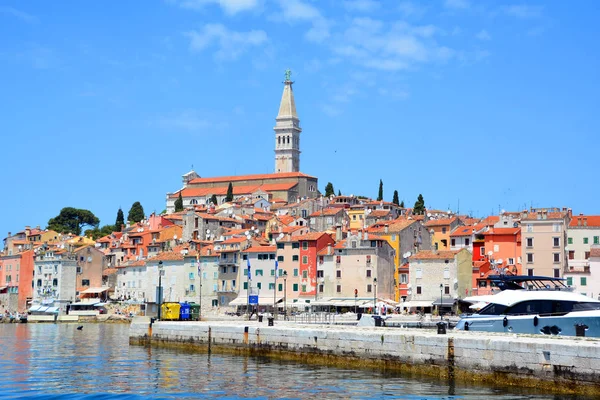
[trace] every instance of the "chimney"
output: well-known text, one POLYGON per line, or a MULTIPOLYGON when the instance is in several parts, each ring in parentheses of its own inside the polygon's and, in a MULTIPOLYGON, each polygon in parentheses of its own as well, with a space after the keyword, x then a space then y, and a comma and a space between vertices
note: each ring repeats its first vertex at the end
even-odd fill
POLYGON ((35 227, 37 228, 35 229, 40 230, 40 226, 39 225, 35 227))
POLYGON ((331 255, 332 253, 332 247, 331 243, 329 243, 327 249, 327 255, 331 255))
POLYGON ((389 230, 388 224, 385 224, 384 229, 384 233, 387 234, 388 234, 389 230))
POLYGON ((584 217, 583 220, 583 225, 586 226, 587 226, 587 217, 584 217))
POLYGON ((342 229, 341 224, 337 224, 336 227, 336 242, 342 240, 342 229))

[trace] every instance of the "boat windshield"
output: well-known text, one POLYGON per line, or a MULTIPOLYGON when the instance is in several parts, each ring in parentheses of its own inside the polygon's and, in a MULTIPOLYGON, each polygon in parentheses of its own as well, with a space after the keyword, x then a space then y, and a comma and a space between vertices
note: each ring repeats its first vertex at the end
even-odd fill
POLYGON ((580 303, 574 303, 573 306, 572 311, 576 311, 595 310, 599 310, 600 308, 600 303, 592 302, 584 302, 580 303))
POLYGON ((507 307, 503 305, 498 304, 490 303, 479 311, 478 314, 483 315, 499 315, 503 313, 506 309, 507 307))
POLYGON ((480 315, 532 315, 536 314, 541 315, 563 315, 573 311, 600 310, 600 303, 594 302, 553 301, 541 300, 530 300, 521 302, 508 307, 504 305, 491 303, 481 309, 478 313, 480 315))

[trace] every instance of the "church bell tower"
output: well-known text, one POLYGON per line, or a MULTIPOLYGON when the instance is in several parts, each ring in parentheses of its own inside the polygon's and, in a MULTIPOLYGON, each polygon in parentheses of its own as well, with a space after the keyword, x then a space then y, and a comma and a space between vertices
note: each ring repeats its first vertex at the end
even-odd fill
POLYGON ((278 114, 276 118, 276 124, 274 128, 275 134, 275 173, 295 172, 299 172, 300 168, 300 136, 301 130, 296 110, 292 86, 294 82, 291 81, 291 72, 288 68, 285 73, 284 87, 278 114))

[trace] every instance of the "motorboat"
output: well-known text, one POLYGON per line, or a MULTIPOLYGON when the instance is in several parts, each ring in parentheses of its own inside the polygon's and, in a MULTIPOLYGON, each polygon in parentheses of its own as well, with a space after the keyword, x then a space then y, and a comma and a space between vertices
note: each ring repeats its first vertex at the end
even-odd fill
POLYGON ((560 278, 536 277, 517 277, 513 276, 500 278, 495 284, 502 290, 496 294, 489 295, 468 297, 462 300, 480 309, 474 313, 462 315, 454 329, 458 330, 535 334, 561 336, 579 336, 600 337, 600 301, 591 298, 574 292, 568 287, 562 283, 560 278))

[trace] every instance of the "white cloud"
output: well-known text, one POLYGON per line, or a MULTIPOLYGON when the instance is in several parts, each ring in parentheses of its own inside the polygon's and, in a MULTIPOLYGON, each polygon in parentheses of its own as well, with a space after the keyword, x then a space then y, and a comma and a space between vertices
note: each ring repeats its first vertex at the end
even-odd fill
POLYGON ((483 41, 491 40, 491 37, 488 32, 484 29, 485 30, 482 30, 476 34, 476 38, 483 41))
POLYGON ((469 8, 470 4, 467 0, 445 0, 445 7, 449 8, 458 9, 465 9, 469 8))
POLYGON ((0 7, 0 13, 3 14, 11 15, 22 20, 23 21, 29 23, 34 23, 38 22, 38 18, 37 17, 22 11, 16 9, 11 7, 6 7, 2 6, 4 7, 0 7))
POLYGON ((372 0, 345 0, 344 3, 344 7, 349 11, 367 12, 371 12, 376 10, 380 7, 380 3, 376 1, 372 0))
POLYGON ((257 47, 262 45, 268 41, 267 34, 261 30, 253 30, 245 32, 235 31, 231 31, 221 24, 207 24, 199 31, 192 31, 186 34, 190 39, 190 49, 195 52, 200 52, 215 44, 218 48, 215 54, 216 58, 222 60, 234 60, 247 51, 251 47, 257 47))
POLYGON ((510 6, 504 7, 504 12, 508 15, 518 18, 524 19, 529 18, 534 18, 541 17, 543 9, 544 8, 540 6, 518 5, 512 5, 510 6))
POLYGON ((203 10, 206 6, 215 4, 220 5, 224 12, 229 15, 234 15, 240 12, 252 10, 259 5, 259 0, 183 0, 176 4, 183 8, 195 10, 203 10))
POLYGON ((342 112, 340 108, 330 104, 322 104, 320 107, 323 112, 327 115, 331 117, 335 117, 340 115, 342 112))
POLYGON ((283 21, 291 24, 298 22, 309 22, 312 26, 305 35, 307 40, 319 43, 330 37, 330 27, 331 23, 324 17, 318 9, 310 4, 306 3, 301 0, 280 0, 279 4, 281 8, 281 12, 270 18, 276 21, 283 21))
POLYGON ((405 16, 410 17, 415 16, 413 17, 418 17, 422 16, 425 12, 426 8, 420 5, 416 5, 415 3, 408 1, 402 1, 398 6, 398 10, 405 16))

